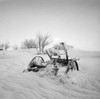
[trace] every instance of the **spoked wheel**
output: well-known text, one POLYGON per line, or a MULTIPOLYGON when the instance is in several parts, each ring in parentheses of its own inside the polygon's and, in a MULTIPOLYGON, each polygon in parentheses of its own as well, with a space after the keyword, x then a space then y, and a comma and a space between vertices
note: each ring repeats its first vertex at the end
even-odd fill
POLYGON ((79 67, 77 61, 73 61, 73 66, 74 70, 75 70, 79 71, 79 67))
POLYGON ((31 61, 28 66, 27 70, 30 71, 37 72, 41 69, 45 67, 42 63, 44 63, 44 59, 40 56, 35 56, 31 61))
POLYGON ((69 66, 71 70, 78 70, 79 71, 78 63, 74 60, 75 61, 71 60, 70 62, 70 66, 69 66))
POLYGON ((66 70, 66 74, 69 70, 75 70, 79 71, 78 63, 75 61, 72 60, 68 62, 68 66, 66 70))
POLYGON ((43 64, 44 60, 41 56, 35 56, 31 61, 30 63, 33 63, 37 65, 41 65, 42 62, 43 64))

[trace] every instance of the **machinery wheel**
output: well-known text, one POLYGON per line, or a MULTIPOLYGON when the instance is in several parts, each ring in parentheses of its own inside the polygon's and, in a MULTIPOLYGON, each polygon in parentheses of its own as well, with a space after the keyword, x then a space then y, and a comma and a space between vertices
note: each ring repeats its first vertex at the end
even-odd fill
POLYGON ((79 67, 77 62, 75 60, 74 63, 74 70, 75 70, 79 71, 79 67))
POLYGON ((71 70, 75 70, 79 71, 78 63, 75 61, 70 61, 70 68, 71 70))
POLYGON ((35 63, 37 65, 41 65, 42 62, 43 64, 44 60, 41 56, 36 56, 31 60, 30 64, 33 63, 35 63))
POLYGON ((66 73, 70 70, 75 70, 79 71, 78 63, 75 61, 69 61, 66 71, 66 73))

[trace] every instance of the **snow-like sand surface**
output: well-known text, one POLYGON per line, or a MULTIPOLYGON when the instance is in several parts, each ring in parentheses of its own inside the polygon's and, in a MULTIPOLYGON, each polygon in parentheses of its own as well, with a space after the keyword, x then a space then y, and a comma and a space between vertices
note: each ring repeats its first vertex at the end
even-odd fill
MULTIPOLYGON (((23 70, 27 68, 28 64, 30 61, 35 55, 35 51, 33 50, 21 50, 17 51, 12 51, 4 52, 4 56, 2 50, 0 53, 0 99, 100 99, 100 56, 100 52, 91 52, 79 51, 75 50, 69 51, 69 56, 72 57, 76 57, 81 59, 78 61, 79 65, 80 71, 70 71, 66 76, 64 73, 64 68, 61 68, 58 74, 58 76, 48 75, 46 73, 38 72, 40 73, 28 72, 22 73, 23 70)), ((49 59, 48 56, 44 55, 42 55, 46 61, 47 60, 49 59)))

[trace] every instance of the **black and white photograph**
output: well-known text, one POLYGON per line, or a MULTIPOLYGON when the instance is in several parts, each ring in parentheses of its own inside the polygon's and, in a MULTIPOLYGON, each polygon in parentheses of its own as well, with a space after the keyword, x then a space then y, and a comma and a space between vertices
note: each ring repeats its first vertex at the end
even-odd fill
POLYGON ((100 99, 100 0, 0 0, 0 99, 100 99))

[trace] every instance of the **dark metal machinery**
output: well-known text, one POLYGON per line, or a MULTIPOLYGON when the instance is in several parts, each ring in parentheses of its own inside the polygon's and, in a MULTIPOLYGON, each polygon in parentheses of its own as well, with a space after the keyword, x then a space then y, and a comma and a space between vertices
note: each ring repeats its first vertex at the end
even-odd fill
MULTIPOLYGON (((57 75, 58 69, 59 71, 59 66, 55 65, 58 63, 60 66, 64 67, 62 66, 66 66, 66 73, 70 70, 78 70, 79 72, 79 67, 77 61, 78 60, 80 59, 72 58, 74 59, 69 59, 68 57, 68 53, 66 48, 65 47, 64 43, 62 43, 64 42, 60 43, 63 47, 64 53, 65 51, 66 58, 64 59, 62 59, 60 55, 56 58, 53 58, 51 54, 46 50, 46 54, 49 56, 50 60, 51 61, 44 62, 44 61, 43 57, 39 56, 36 56, 31 60, 27 69, 27 71, 30 71, 37 72, 41 69, 46 68, 48 64, 53 64, 54 66, 53 71, 54 69, 55 74, 53 75, 57 75)), ((25 71, 26 70, 22 71, 25 72, 25 71)))

